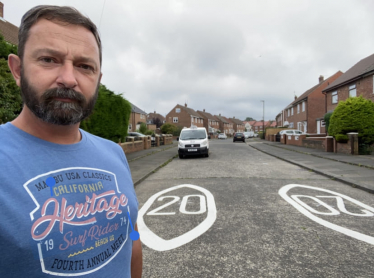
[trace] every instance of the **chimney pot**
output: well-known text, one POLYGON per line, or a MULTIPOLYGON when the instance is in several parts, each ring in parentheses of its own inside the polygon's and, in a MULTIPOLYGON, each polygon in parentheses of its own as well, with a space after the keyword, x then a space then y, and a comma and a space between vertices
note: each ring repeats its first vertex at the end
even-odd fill
POLYGON ((319 83, 323 82, 324 80, 324 76, 320 75, 319 79, 319 83))
POLYGON ((154 111, 154 114, 156 114, 156 111, 154 111))
POLYGON ((3 18, 4 18, 4 5, 1 1, 0 3, 0 17, 3 18))
POLYGON ((187 107, 187 103, 185 103, 185 107, 187 107))
POLYGON ((203 112, 205 112, 205 109, 203 109, 203 112))
POLYGON ((218 115, 221 116, 221 114, 218 115))
POLYGON ((295 94, 295 99, 296 101, 297 97, 295 94))

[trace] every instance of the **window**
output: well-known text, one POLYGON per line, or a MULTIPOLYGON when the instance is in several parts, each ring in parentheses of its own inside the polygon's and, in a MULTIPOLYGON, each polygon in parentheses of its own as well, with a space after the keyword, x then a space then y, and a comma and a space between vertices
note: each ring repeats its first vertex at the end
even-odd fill
POLYGON ((178 123, 178 117, 173 117, 173 123, 178 123))
POLYGON ((291 117, 294 113, 294 110, 292 106, 291 111, 291 117))
POLYGON ((129 124, 128 126, 128 130, 130 130, 131 132, 132 128, 132 124, 129 124))
POLYGON ((287 110, 288 118, 290 115, 290 109, 287 110))
POLYGON ((297 112, 299 115, 300 111, 300 104, 298 104, 297 107, 297 112))
POLYGON ((294 128, 294 125, 292 121, 290 124, 289 122, 289 128, 294 128))
POLYGON ((332 93, 332 102, 333 104, 338 102, 338 98, 337 91, 333 92, 332 93))
POLYGON ((349 87, 349 96, 352 97, 356 97, 356 86, 355 84, 350 86, 349 87))
POLYGON ((321 120, 321 127, 325 127, 325 121, 323 120, 321 120))
POLYGON ((180 113, 180 108, 176 108, 176 113, 180 113))
POLYGON ((302 102, 302 112, 306 111, 305 110, 305 102, 306 101, 302 102))

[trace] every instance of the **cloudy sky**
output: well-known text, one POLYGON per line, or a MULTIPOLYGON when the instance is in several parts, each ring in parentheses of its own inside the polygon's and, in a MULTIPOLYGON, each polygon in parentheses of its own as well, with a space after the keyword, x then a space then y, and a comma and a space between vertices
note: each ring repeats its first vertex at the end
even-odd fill
POLYGON ((1 0, 4 4, 4 18, 18 27, 22 16, 32 6, 43 4, 66 5, 73 6, 92 19, 99 27, 103 43, 103 84, 116 93, 122 93, 125 98, 148 113, 155 111, 165 116, 176 104, 186 104, 193 109, 243 119, 248 116, 261 120, 264 111, 261 100, 265 100, 265 119, 272 119, 293 100, 294 94, 298 96, 318 83, 318 77, 322 75, 327 78, 340 70, 344 72, 360 60, 374 53, 374 1, 370 0, 129 0, 50 0, 46 1, 30 0, 1 0))

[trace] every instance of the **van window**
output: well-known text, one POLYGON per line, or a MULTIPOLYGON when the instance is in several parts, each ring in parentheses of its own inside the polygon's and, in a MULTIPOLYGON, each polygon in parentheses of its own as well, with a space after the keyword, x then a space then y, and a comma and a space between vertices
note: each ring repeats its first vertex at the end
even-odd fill
POLYGON ((206 138, 206 134, 205 130, 185 130, 181 132, 180 140, 184 140, 199 139, 204 139, 206 138))

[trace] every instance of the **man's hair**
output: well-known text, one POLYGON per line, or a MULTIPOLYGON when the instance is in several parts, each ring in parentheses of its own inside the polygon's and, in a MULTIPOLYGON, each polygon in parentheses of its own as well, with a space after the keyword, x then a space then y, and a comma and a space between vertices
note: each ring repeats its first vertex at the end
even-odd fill
POLYGON ((99 48, 100 62, 100 66, 102 62, 102 47, 100 37, 96 25, 88 18, 82 15, 79 11, 72 7, 64 6, 39 5, 31 9, 22 17, 21 24, 19 30, 18 36, 19 40, 18 49, 18 55, 22 61, 24 53, 25 45, 29 35, 29 31, 32 26, 37 23, 38 19, 45 19, 59 23, 63 23, 82 26, 92 32, 95 38, 99 48))

